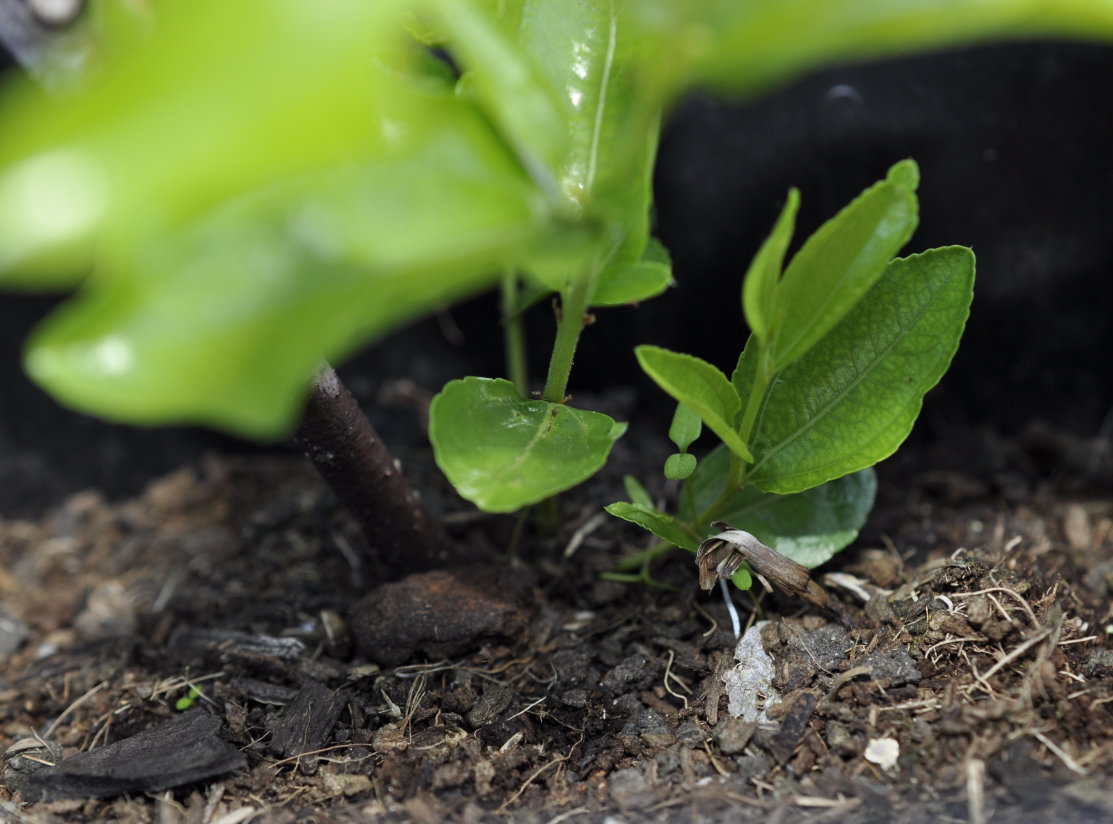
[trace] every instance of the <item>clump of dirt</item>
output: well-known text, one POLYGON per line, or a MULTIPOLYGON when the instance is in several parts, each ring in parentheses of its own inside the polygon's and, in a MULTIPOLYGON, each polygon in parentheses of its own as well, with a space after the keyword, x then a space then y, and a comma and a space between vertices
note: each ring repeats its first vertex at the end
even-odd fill
POLYGON ((810 607, 759 591, 735 598, 773 664, 771 690, 758 698, 756 721, 732 715, 728 683, 737 645, 723 601, 698 591, 692 556, 680 552, 653 573, 679 591, 601 581, 598 575, 645 539, 630 527, 598 516, 600 501, 563 500, 563 525, 549 536, 528 535, 512 550, 513 519, 449 516, 443 556, 469 563, 383 587, 358 550, 362 538, 303 460, 289 456, 208 457, 153 484, 137 499, 111 505, 92 492, 73 497, 39 522, 0 521, 0 750, 5 750, 0 818, 28 822, 125 820, 182 822, 407 821, 601 821, 612 815, 635 821, 775 820, 862 821, 1113 820, 1113 655, 1107 643, 1113 615, 1113 505, 1032 482, 1006 492, 996 480, 936 474, 891 487, 859 543, 816 578, 846 607, 846 625, 810 607), (185 780, 93 799, 42 778, 55 762, 151 732, 197 713, 219 720, 219 739, 243 756, 210 773, 167 759, 185 780))

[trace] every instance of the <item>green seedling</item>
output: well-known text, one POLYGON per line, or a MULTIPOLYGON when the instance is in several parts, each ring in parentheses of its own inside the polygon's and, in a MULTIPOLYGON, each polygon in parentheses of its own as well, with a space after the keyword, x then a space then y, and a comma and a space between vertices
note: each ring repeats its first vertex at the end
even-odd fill
MULTIPOLYGON (((65 94, 52 98, 28 80, 11 80, 0 92, 0 287, 76 291, 34 333, 26 346, 25 365, 32 378, 68 406, 108 418, 147 425, 201 423, 263 441, 284 437, 298 424, 310 391, 327 408, 334 377, 321 367, 442 306, 501 284, 510 342, 525 305, 555 295, 558 329, 540 397, 532 396, 521 355, 512 358, 511 381, 473 377, 449 383, 432 405, 430 431, 437 461, 464 496, 490 511, 511 511, 566 489, 602 466, 623 424, 567 403, 570 370, 583 328, 598 309, 642 301, 664 292, 673 279, 667 252, 650 237, 651 180, 662 113, 691 88, 751 96, 817 67, 1000 35, 1113 35, 1113 7, 1103 3, 1014 0, 871 0, 694 3, 687 0, 322 0, 168 0, 142 8, 115 0, 90 0, 85 70, 63 82, 65 94)), ((801 277, 776 278, 787 239, 781 230, 760 255, 747 285, 746 314, 756 334, 732 381, 692 358, 647 348, 638 353, 643 366, 723 441, 725 450, 695 468, 683 445, 667 471, 693 487, 674 527, 695 541, 708 510, 729 517, 738 483, 750 494, 801 492, 878 457, 883 448, 835 447, 848 413, 828 417, 808 439, 787 437, 812 396, 786 395, 788 386, 816 388, 845 334, 843 325, 870 287, 861 277, 818 302, 805 282, 817 271, 804 254, 801 277)), ((893 265, 894 272, 933 270, 951 259, 947 251, 893 265)), ((338 479, 398 476, 388 458, 363 472, 336 466, 338 479)), ((319 445, 303 431, 307 449, 327 465, 354 450, 319 445)), ((387 521, 417 510, 404 489, 387 521)), ((909 198, 903 177, 884 188, 909 198)), ((421 528, 383 551, 420 539, 421 528)), ((344 500, 374 498, 356 488, 344 500)), ((366 531, 380 535, 378 515, 366 531)))
POLYGON ((196 687, 191 685, 187 694, 177 699, 175 703, 175 709, 181 713, 192 708, 197 704, 198 700, 204 698, 203 693, 196 687))
MULTIPOLYGON (((695 551, 726 522, 807 568, 819 565, 853 540, 872 507, 877 485, 871 466, 892 454, 909 434, 925 394, 944 374, 959 344, 973 295, 974 255, 969 249, 957 246, 934 249, 904 258, 893 258, 910 238, 919 218, 916 191, 920 173, 913 161, 903 161, 813 234, 784 268, 800 198, 793 189, 773 230, 755 256, 742 282, 742 309, 751 332, 731 377, 699 358, 651 346, 636 349, 641 368, 679 403, 668 435, 680 450, 665 461, 665 477, 684 481, 675 516, 657 509, 633 478, 631 500, 606 507, 610 513, 644 527, 666 543, 629 563, 632 567, 671 545, 695 551), (701 463, 687 451, 705 425, 721 443, 701 463)), ((734 563, 722 567, 740 589, 750 588, 750 567, 734 563)))

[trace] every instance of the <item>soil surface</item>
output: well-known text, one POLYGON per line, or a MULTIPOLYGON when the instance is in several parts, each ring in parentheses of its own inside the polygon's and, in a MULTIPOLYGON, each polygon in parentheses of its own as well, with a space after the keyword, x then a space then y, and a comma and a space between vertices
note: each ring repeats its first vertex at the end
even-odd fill
POLYGON ((1078 442, 1036 428, 1020 439, 967 431, 911 447, 882 467, 879 504, 858 542, 815 575, 850 615, 845 625, 814 607, 760 591, 735 594, 752 655, 756 637, 772 662, 772 678, 743 714, 730 686, 758 665, 736 666, 736 638, 722 597, 699 592, 691 555, 679 552, 651 570, 669 588, 602 581, 599 575, 648 542, 637 530, 600 514, 602 504, 621 498, 622 473, 654 474, 665 447, 635 453, 625 438, 602 476, 560 500, 556 529, 546 534, 527 522, 515 545, 516 519, 480 515, 442 489, 426 453, 401 456, 443 523, 442 569, 386 585, 363 551, 367 543, 304 459, 294 455, 206 456, 154 482, 132 501, 108 502, 95 490, 76 495, 38 520, 0 520, 0 751, 4 751, 0 820, 25 822, 146 821, 194 823, 369 821, 836 821, 880 822, 1113 821, 1113 502, 1109 499, 1108 444, 1078 442))

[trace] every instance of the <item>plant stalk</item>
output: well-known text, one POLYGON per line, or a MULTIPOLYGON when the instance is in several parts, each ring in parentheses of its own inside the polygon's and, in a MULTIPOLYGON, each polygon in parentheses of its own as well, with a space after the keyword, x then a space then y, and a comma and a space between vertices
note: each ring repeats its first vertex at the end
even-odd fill
POLYGON ((315 377, 301 421, 293 438, 330 487, 359 523, 372 553, 370 560, 388 576, 395 577, 430 568, 434 561, 432 546, 436 530, 417 494, 402 477, 399 464, 394 460, 353 397, 330 366, 323 364, 315 377))
MULTIPOLYGON (((743 482, 747 465, 743 459, 731 452, 727 481, 720 495, 694 522, 698 525, 714 521, 733 498, 743 482)), ((758 368, 738 430, 741 440, 748 445, 758 412, 773 375, 764 368, 758 368)), ((657 558, 666 554, 673 548, 673 544, 666 542, 658 542, 645 550, 623 559, 616 567, 617 572, 624 573, 643 568, 657 558)), ((689 490, 686 483, 685 491, 689 490)))
POLYGON ((508 378, 523 397, 528 397, 529 387, 524 324, 520 304, 521 291, 518 277, 510 270, 503 274, 501 281, 501 305, 503 317, 506 364, 508 378))
POLYGON ((594 289, 596 275, 593 271, 589 276, 578 278, 561 292, 561 305, 556 338, 543 392, 542 399, 550 403, 560 404, 564 402, 571 369, 578 341, 585 324, 585 319, 591 295, 594 289))

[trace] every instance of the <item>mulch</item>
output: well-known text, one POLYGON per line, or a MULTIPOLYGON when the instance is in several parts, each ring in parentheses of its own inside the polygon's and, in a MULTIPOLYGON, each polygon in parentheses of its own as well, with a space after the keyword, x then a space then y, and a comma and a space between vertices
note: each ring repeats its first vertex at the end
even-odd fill
POLYGON ((850 616, 844 625, 823 610, 760 589, 733 599, 773 664, 770 688, 755 698, 756 721, 732 714, 731 680, 737 643, 723 599, 699 592, 692 556, 680 552, 653 570, 677 591, 600 580, 623 554, 644 547, 644 537, 625 524, 596 517, 613 474, 562 500, 560 527, 546 536, 527 530, 515 547, 513 519, 476 516, 446 497, 444 569, 383 584, 356 528, 301 458, 285 455, 209 456, 153 483, 136 499, 108 503, 94 491, 75 495, 37 521, 0 521, 0 747, 0 819, 24 822, 145 821, 233 824, 249 821, 718 821, 970 821, 1113 821, 1113 553, 1113 504, 1100 488, 944 472, 882 467, 883 499, 858 543, 815 576, 850 616))

